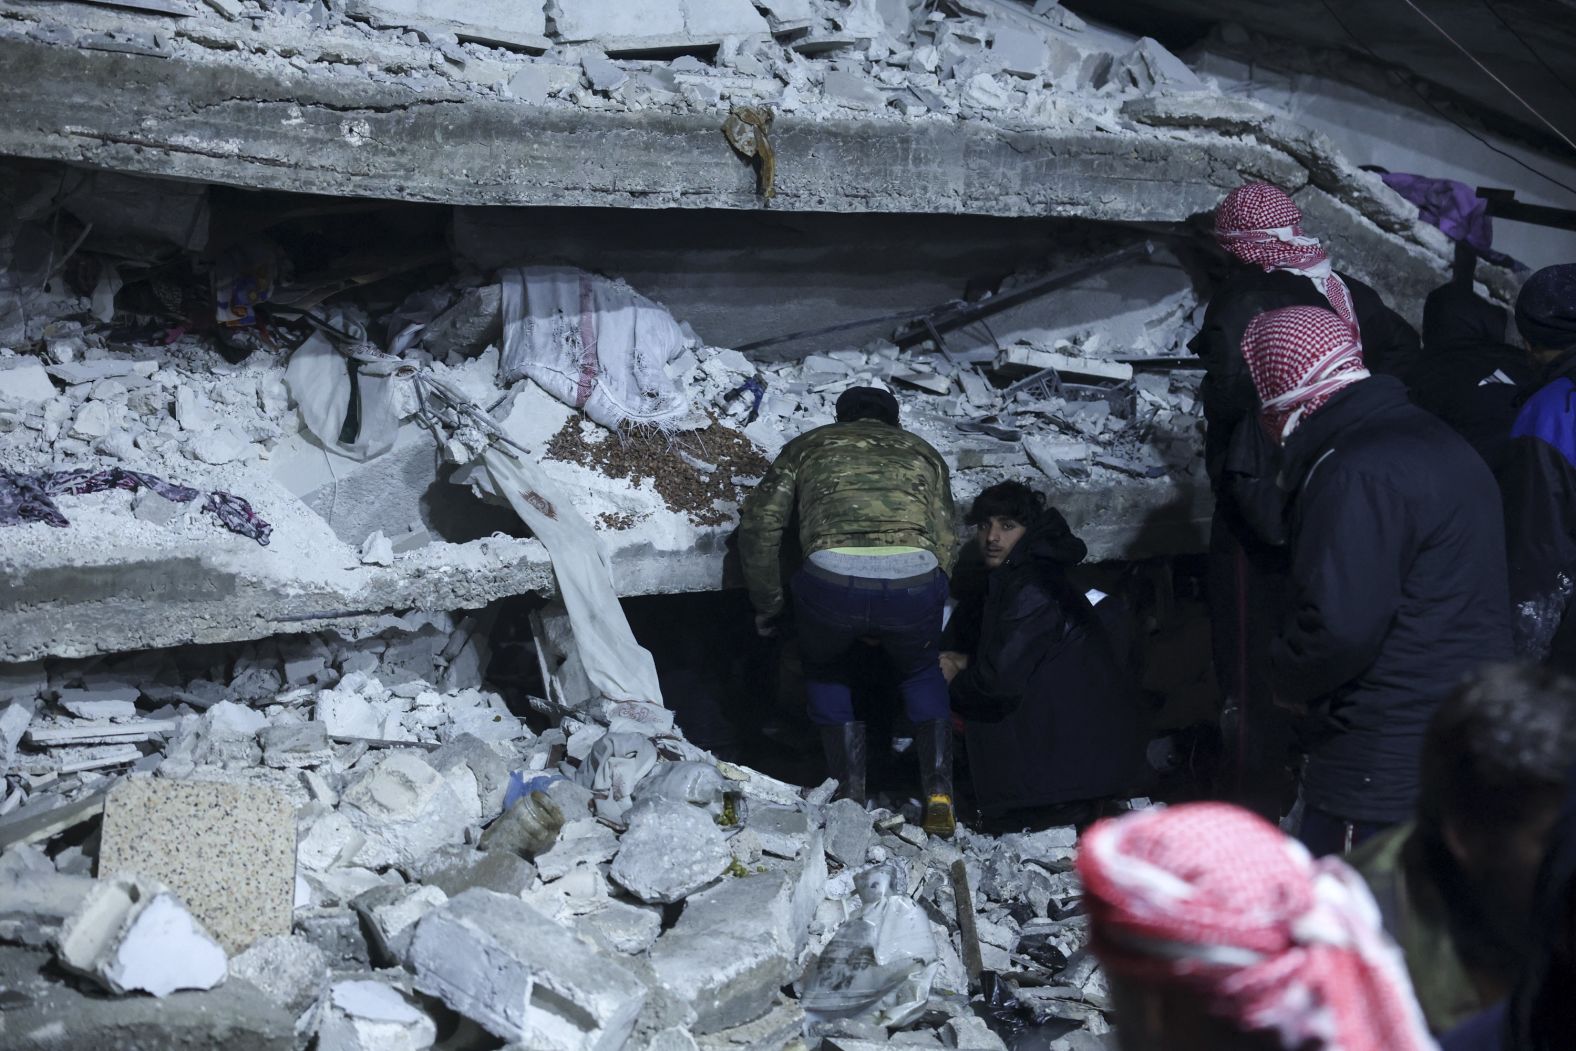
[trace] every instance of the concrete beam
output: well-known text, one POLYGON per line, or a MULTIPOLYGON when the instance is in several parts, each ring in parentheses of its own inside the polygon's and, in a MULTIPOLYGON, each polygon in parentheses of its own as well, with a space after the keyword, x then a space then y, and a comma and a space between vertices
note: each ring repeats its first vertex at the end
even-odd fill
POLYGON ((1211 209, 1245 173, 1297 189, 1308 177, 1292 156, 1252 140, 1212 133, 1191 137, 1137 125, 1114 132, 948 121, 826 120, 781 114, 771 132, 777 156, 776 196, 767 206, 757 194, 754 171, 731 152, 720 131, 721 115, 610 112, 536 106, 438 89, 417 94, 408 88, 319 70, 279 72, 238 52, 207 50, 198 61, 184 50, 170 58, 77 49, 14 36, 0 38, 0 109, 11 116, 0 128, 0 154, 245 187, 456 204, 573 205, 1082 217, 1103 220, 1170 221, 1211 209))
MULTIPOLYGON (((289 576, 286 561, 267 549, 200 548, 116 546, 108 535, 90 551, 0 550, 0 664, 52 657, 70 658, 192 643, 236 642, 298 632, 375 630, 382 618, 414 609, 455 610, 479 608, 501 598, 528 593, 553 594, 555 587, 546 551, 537 541, 494 537, 461 545, 436 543, 399 557, 392 568, 361 566, 315 581, 289 576)), ((1053 488, 1051 498, 1089 547, 1090 561, 1127 560, 1198 552, 1206 549, 1211 502, 1207 485, 1190 480, 1133 480, 1106 486, 1053 488)), ((717 590, 740 586, 736 560, 727 549, 732 526, 698 529, 681 550, 660 548, 634 534, 604 533, 612 555, 615 586, 622 597, 717 590)), ((990 479, 958 479, 959 507, 965 507, 990 479)))

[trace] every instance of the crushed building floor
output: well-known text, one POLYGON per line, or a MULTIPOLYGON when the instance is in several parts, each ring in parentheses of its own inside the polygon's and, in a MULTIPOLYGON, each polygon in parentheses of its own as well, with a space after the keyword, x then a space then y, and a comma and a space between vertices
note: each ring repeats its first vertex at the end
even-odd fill
MULTIPOLYGON (((268 1051, 872 1049, 887 1046, 1004 1051, 1020 1032, 1057 1051, 1111 1047, 1111 995, 1088 947, 1071 824, 1008 835, 926 836, 901 776, 871 810, 841 799, 799 747, 793 657, 747 649, 733 536, 743 501, 787 441, 832 419, 836 395, 854 384, 891 389, 907 426, 944 454, 960 511, 986 486, 1016 478, 1046 492, 1089 548, 1090 572, 1142 595, 1145 687, 1157 705, 1151 781, 1190 762, 1188 727, 1213 718, 1215 701, 1194 556, 1206 550, 1212 502, 1202 463, 1201 369, 1186 347, 1224 270, 1206 219, 1227 191, 1249 178, 1284 186, 1336 260, 1415 322, 1455 247, 1378 177, 1297 120, 1199 74, 1153 39, 1087 22, 1052 0, 560 0, 504 4, 485 0, 0 0, 0 396, 0 1047, 219 1046, 268 1051), (633 686, 586 656, 596 621, 618 621, 633 686), (737 724, 751 723, 753 751, 734 750, 737 724)), ((1517 276, 1483 264, 1479 290, 1508 303, 1517 276)))

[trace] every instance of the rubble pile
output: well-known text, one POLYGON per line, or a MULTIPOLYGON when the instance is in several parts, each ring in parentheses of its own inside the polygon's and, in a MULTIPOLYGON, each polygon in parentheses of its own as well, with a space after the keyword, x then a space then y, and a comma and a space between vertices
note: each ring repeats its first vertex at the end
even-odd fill
POLYGON ((660 0, 635 8, 605 0, 439 4, 414 0, 355 0, 347 5, 289 0, 211 0, 205 3, 134 2, 111 15, 86 4, 53 3, 6 21, 4 31, 54 45, 203 62, 241 47, 248 65, 325 77, 351 77, 410 90, 416 97, 477 96, 552 108, 632 112, 704 112, 756 106, 815 118, 996 119, 1108 128, 1116 126, 1121 100, 1157 92, 1209 93, 1213 90, 1155 41, 1091 27, 1053 1, 951 0, 940 4, 901 0, 660 0))
POLYGON ((930 839, 903 815, 832 800, 834 782, 805 791, 694 748, 661 707, 601 701, 571 710, 533 697, 515 711, 482 682, 475 625, 434 617, 357 639, 318 635, 9 668, 2 698, 7 793, 0 812, 0 970, 8 989, 7 1032, 91 1047, 152 1033, 204 1043, 242 1029, 246 1048, 413 1049, 435 1046, 587 1049, 948 1047, 987 1051, 1028 1025, 1063 1049, 1108 1032, 1106 989, 1085 948, 1072 827, 994 838, 963 832, 952 842, 930 839), (157 1021, 137 1005, 158 997, 157 1021))

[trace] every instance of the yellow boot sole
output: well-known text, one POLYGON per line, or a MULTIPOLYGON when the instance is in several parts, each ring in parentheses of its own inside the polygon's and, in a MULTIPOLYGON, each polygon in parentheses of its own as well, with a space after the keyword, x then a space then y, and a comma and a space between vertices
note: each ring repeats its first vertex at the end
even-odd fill
POLYGON ((921 827, 927 834, 943 838, 951 838, 956 830, 956 821, 952 798, 946 795, 931 795, 927 801, 921 827))

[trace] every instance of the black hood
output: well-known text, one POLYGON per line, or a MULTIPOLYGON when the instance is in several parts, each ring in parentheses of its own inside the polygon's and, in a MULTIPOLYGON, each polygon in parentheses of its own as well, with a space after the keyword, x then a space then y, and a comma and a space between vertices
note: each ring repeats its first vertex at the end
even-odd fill
POLYGON ((1046 508, 1040 518, 1019 541, 1004 561, 1003 565, 1016 565, 1028 562, 1052 562, 1065 567, 1079 564, 1087 556, 1087 546, 1071 530, 1063 515, 1054 508, 1046 508))
POLYGON ((1431 354, 1457 347, 1487 344, 1504 345, 1508 323, 1508 311, 1496 306, 1477 295, 1468 287, 1452 283, 1436 289, 1428 295, 1424 306, 1422 339, 1425 351, 1431 354))

